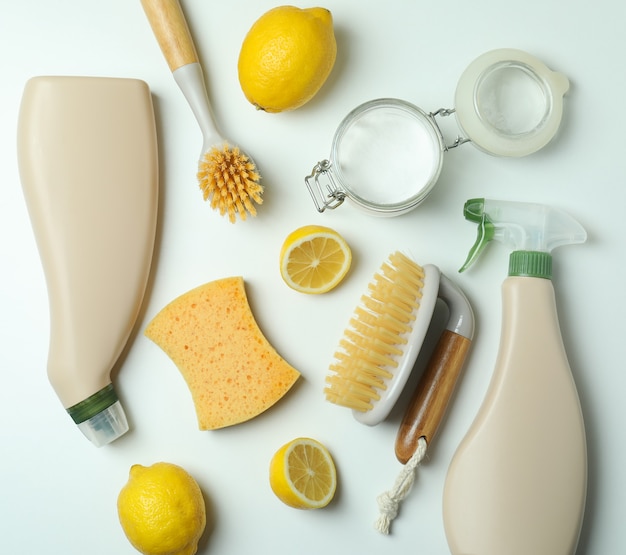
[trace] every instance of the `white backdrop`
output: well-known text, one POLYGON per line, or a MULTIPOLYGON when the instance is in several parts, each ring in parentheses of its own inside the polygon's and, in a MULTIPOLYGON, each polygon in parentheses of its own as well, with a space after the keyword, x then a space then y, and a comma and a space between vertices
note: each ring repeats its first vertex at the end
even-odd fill
POLYGON ((494 0, 433 2, 400 0, 386 2, 326 1, 335 21, 339 58, 328 82, 312 102, 296 112, 272 115, 254 111, 239 88, 236 66, 241 40, 255 19, 276 4, 266 0, 227 2, 188 0, 182 2, 208 78, 210 95, 224 134, 243 145, 259 164, 267 191, 258 218, 232 226, 203 203, 193 175, 202 139, 192 115, 167 68, 138 1, 112 0, 3 1, 0 6, 0 46, 3 74, 0 84, 0 245, 1 253, 0 414, 0 525, 2 553, 134 554, 118 523, 115 502, 132 464, 164 460, 183 465, 199 481, 214 517, 199 552, 232 555, 257 552, 294 553, 448 553, 441 516, 442 489, 449 461, 478 409, 492 373, 499 339, 501 283, 507 272, 508 252, 495 243, 475 267, 460 276, 457 272, 475 238, 475 228, 461 216, 464 200, 479 196, 546 203, 566 210, 588 229, 588 243, 555 252, 555 286, 564 339, 586 418, 589 455, 588 502, 578 555, 616 554, 624 551, 623 505, 625 482, 623 331, 626 156, 623 151, 625 73, 624 68, 626 4, 617 0, 504 2, 494 0), (61 407, 45 376, 48 339, 47 292, 17 173, 15 134, 21 93, 28 78, 45 74, 132 77, 145 80, 153 91, 160 143, 161 206, 157 248, 149 290, 133 338, 119 365, 116 384, 133 429, 116 443, 98 450, 83 438, 61 407), (503 46, 524 49, 571 78, 560 135, 543 151, 523 159, 495 159, 468 145, 447 153, 439 183, 430 198, 414 212, 394 219, 375 219, 347 205, 331 213, 317 214, 302 181, 317 161, 328 156, 333 135, 342 118, 361 102, 379 97, 399 97, 429 111, 452 106, 456 82, 467 65, 481 53, 503 46), (376 495, 390 487, 400 467, 392 451, 401 410, 375 429, 362 426, 348 412, 326 402, 321 393, 328 363, 353 309, 369 278, 391 251, 410 251, 421 264, 434 263, 463 288, 476 310, 477 332, 469 361, 447 417, 389 537, 380 536, 372 527, 377 514, 376 495), (243 275, 257 322, 275 348, 303 374, 298 384, 280 404, 252 422, 216 432, 198 432, 189 392, 172 362, 141 333, 147 323, 168 301, 198 284, 230 275, 243 275), (344 284, 327 295, 309 298, 288 289, 279 278, 277 257, 283 238, 294 228, 311 223, 327 224, 341 232, 353 248, 354 264, 344 284), (284 442, 305 434, 326 443, 338 465, 340 484, 334 504, 323 511, 300 512, 282 505, 271 493, 266 472, 272 453, 284 442))

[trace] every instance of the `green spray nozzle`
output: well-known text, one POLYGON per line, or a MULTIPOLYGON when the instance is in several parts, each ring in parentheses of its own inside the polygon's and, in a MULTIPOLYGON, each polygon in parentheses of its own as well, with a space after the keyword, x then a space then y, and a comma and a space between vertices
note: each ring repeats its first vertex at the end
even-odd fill
POLYGON ((478 234, 465 262, 459 271, 463 272, 474 262, 490 241, 496 240, 512 248, 508 275, 521 275, 551 278, 551 251, 560 246, 585 242, 587 235, 583 227, 564 211, 541 204, 476 198, 468 200, 464 207, 464 215, 466 219, 478 224, 478 234))

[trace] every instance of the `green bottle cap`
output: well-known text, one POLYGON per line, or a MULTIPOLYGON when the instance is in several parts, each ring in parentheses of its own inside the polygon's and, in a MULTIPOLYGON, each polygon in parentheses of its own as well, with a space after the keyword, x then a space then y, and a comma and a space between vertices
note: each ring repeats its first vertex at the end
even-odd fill
POLYGON ((528 277, 536 277, 548 279, 552 279, 552 256, 548 252, 530 251, 515 251, 511 253, 509 260, 509 276, 528 277))

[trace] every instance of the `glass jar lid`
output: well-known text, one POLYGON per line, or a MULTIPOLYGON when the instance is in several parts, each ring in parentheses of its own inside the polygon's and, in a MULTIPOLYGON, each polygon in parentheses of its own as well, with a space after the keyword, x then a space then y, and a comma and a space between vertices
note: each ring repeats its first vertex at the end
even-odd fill
POLYGON ((456 89, 455 104, 457 121, 462 130, 476 146, 491 154, 503 156, 524 156, 539 150, 551 140, 558 130, 562 118, 563 98, 569 87, 569 81, 563 74, 551 71, 542 62, 525 52, 514 49, 498 49, 484 54, 472 62, 461 76, 456 89))

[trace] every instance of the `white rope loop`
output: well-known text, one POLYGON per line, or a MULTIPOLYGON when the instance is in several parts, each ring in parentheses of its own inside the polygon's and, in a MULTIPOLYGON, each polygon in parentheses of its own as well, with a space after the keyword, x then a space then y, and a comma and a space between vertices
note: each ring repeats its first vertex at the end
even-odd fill
POLYGON ((392 489, 381 494, 377 499, 380 513, 378 518, 375 523, 375 528, 380 532, 385 535, 389 534, 391 521, 395 519, 398 513, 400 503, 407 497, 414 483, 417 469, 425 457, 427 449, 427 440, 420 436, 416 450, 412 456, 403 467, 396 480, 392 489))

